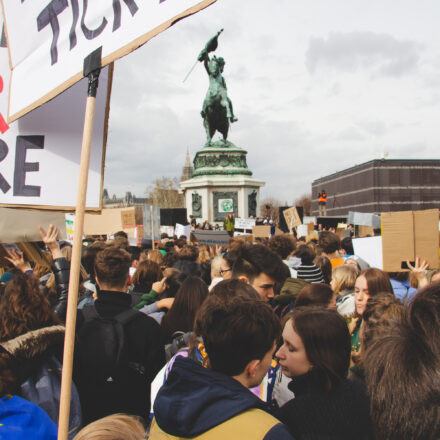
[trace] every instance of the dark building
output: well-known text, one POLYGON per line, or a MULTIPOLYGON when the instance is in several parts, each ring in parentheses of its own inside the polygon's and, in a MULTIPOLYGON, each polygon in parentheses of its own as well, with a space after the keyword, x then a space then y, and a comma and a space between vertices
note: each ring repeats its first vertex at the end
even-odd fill
POLYGON ((327 204, 327 216, 346 216, 349 211, 376 213, 395 211, 415 210, 440 208, 440 160, 387 160, 373 160, 347 169, 313 181, 312 186, 312 207, 313 215, 318 215, 318 193, 324 189, 328 193, 327 204))

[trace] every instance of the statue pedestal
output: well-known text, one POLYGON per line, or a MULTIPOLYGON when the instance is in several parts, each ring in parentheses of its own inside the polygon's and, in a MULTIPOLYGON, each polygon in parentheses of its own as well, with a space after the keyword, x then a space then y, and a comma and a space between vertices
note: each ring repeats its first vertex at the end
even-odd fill
POLYGON ((252 177, 252 172, 248 169, 246 161, 246 151, 228 141, 221 140, 211 144, 198 151, 194 159, 194 171, 191 179, 180 182, 180 188, 185 197, 185 205, 187 209, 188 215, 194 215, 199 223, 207 220, 211 223, 222 223, 228 213, 235 213, 237 217, 243 218, 256 217, 259 211, 259 196, 260 188, 266 183, 252 177))

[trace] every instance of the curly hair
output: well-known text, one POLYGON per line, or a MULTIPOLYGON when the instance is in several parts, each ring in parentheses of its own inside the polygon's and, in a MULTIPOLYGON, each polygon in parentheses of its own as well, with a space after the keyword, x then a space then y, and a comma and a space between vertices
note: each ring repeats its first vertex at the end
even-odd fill
POLYGON ((49 326, 59 324, 59 320, 51 309, 49 301, 40 290, 39 285, 39 281, 35 276, 26 274, 18 274, 6 286, 4 293, 0 299, 0 341, 5 341, 14 338, 30 331, 49 326))
POLYGON ((281 259, 285 260, 296 248, 296 239, 292 235, 286 234, 281 234, 283 235, 274 236, 270 239, 268 243, 268 247, 274 252, 279 255, 281 259))

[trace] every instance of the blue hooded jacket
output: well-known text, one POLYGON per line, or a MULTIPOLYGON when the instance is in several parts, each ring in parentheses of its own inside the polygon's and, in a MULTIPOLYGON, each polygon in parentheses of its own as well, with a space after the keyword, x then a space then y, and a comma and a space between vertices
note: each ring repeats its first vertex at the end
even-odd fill
MULTIPOLYGON (((180 437, 193 437, 201 434, 232 418, 247 410, 254 408, 265 410, 265 404, 246 388, 234 379, 226 375, 206 369, 198 363, 190 359, 178 357, 175 361, 166 383, 159 391, 154 404, 154 410, 156 421, 159 427, 168 434, 180 437)), ((285 426, 280 423, 274 425, 264 436, 264 440, 271 440, 275 439, 282 440, 292 439, 285 426)))
POLYGON ((40 407, 33 403, 17 396, 7 396, 0 398, 0 439, 5 440, 26 440, 30 439, 37 440, 56 440, 58 430, 56 425, 40 407))

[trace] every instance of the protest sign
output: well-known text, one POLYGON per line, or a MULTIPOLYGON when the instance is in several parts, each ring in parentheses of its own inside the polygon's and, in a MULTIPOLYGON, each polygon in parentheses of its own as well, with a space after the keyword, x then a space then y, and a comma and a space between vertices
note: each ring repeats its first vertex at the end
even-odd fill
POLYGON ((381 217, 382 225, 383 251, 383 267, 385 271, 393 272, 402 271, 402 264, 404 265, 406 261, 415 261, 417 256, 427 260, 431 269, 439 267, 439 258, 438 251, 439 243, 432 238, 437 236, 438 232, 439 210, 434 208, 434 210, 391 212, 389 213, 382 213, 381 217))
POLYGON ((256 223, 255 219, 237 218, 235 218, 234 223, 235 230, 236 229, 242 229, 247 230, 245 229, 251 230, 256 224, 256 223))
POLYGON ((306 237, 308 234, 308 225, 302 224, 297 226, 297 233, 298 237, 306 237))
MULTIPOLYGON (((48 209, 71 210, 75 208, 78 183, 82 133, 84 121, 84 99, 87 89, 87 80, 83 80, 50 102, 14 123, 6 124, 7 104, 9 76, 8 48, 0 45, 0 85, 0 119, 0 206, 30 206, 48 209)), ((111 84, 112 71, 107 68, 102 72, 101 87, 98 92, 96 107, 96 121, 93 133, 86 206, 89 210, 101 208, 104 161, 108 114, 109 96, 111 84)))
POLYGON ((0 208, 0 242, 23 242, 42 241, 38 229, 40 224, 45 230, 51 223, 59 229, 59 239, 66 239, 66 229, 65 216, 63 213, 51 212, 45 212, 29 210, 22 210, 4 208, 0 208))
POLYGON ((103 209, 100 214, 86 214, 84 218, 84 235, 111 235, 118 231, 122 230, 126 232, 130 238, 136 238, 136 225, 143 225, 142 210, 140 207, 130 207, 128 208, 111 208, 103 209))
POLYGON ((145 205, 142 207, 143 213, 143 236, 148 239, 156 240, 160 240, 161 231, 160 228, 160 208, 150 205, 145 205))
POLYGON ((258 238, 270 238, 271 234, 271 227, 267 225, 258 225, 253 228, 252 233, 253 237, 258 238))
POLYGON ((303 224, 311 224, 309 223, 317 224, 317 218, 314 216, 304 216, 303 219, 303 224))
POLYGON ((187 225, 185 226, 181 224, 177 223, 175 227, 175 235, 179 238, 182 236, 186 236, 186 237, 188 241, 190 240, 191 230, 191 225, 187 225))
POLYGON ((283 215, 286 222, 286 224, 289 229, 290 232, 293 227, 296 227, 302 224, 302 222, 299 215, 297 210, 295 206, 290 208, 283 211, 283 215))
POLYGON ((227 246, 231 237, 229 235, 226 231, 222 231, 200 230, 195 230, 192 232, 199 243, 204 243, 210 245, 216 245, 227 246))
POLYGON ((366 213, 349 211, 347 221, 348 224, 367 226, 375 228, 381 228, 381 221, 380 216, 370 213, 366 213))
POLYGON ((51 265, 49 259, 43 255, 41 250, 36 243, 30 242, 23 242, 19 243, 0 243, 0 267, 7 267, 12 265, 5 257, 7 257, 7 251, 14 250, 24 254, 26 261, 33 262, 42 266, 50 270, 51 265))
POLYGON ((191 15, 215 2, 217 0, 158 0, 154 1, 126 0, 100 1, 58 0, 2 1, 10 52, 10 59, 12 68, 9 111, 9 120, 14 120, 51 99, 72 85, 83 77, 82 67, 84 57, 102 46, 102 66, 106 66, 113 61, 131 52, 184 17, 191 15))
POLYGON ((160 233, 166 233, 170 239, 171 238, 174 236, 174 227, 172 226, 160 226, 160 233))
POLYGON ((353 243, 354 255, 363 259, 372 267, 383 269, 383 259, 382 240, 382 236, 376 237, 370 237, 353 239, 352 242, 353 243))
POLYGON ((66 240, 70 242, 71 244, 73 243, 74 231, 74 222, 75 218, 74 214, 68 213, 66 215, 65 213, 66 225, 66 240))

